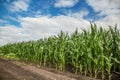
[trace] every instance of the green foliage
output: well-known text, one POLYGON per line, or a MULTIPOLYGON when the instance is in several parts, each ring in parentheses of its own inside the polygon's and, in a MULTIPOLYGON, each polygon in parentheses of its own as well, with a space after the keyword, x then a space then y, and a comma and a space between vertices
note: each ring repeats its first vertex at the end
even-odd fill
POLYGON ((75 72, 75 74, 82 74, 97 78, 98 74, 100 74, 103 76, 100 78, 104 79, 106 74, 108 74, 109 80, 111 79, 111 75, 112 75, 111 71, 119 71, 120 73, 120 32, 118 31, 116 25, 114 28, 110 27, 108 28, 110 29, 106 30, 101 27, 98 29, 96 25, 91 24, 91 31, 89 32, 85 30, 84 29, 82 33, 79 33, 77 29, 76 30, 73 34, 69 35, 68 34, 61 31, 58 35, 59 36, 53 36, 46 39, 40 39, 36 41, 20 42, 18 43, 8 44, 0 47, 0 55, 3 56, 14 59, 18 58, 21 60, 29 61, 37 63, 41 66, 42 65, 46 66, 48 65, 50 67, 54 65, 56 68, 57 69, 61 70, 65 70, 68 65, 71 65, 73 69, 75 72))

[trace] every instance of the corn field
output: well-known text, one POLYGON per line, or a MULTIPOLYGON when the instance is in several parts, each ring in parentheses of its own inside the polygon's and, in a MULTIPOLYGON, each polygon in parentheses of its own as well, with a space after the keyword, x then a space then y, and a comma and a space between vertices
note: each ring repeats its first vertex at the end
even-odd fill
POLYGON ((4 57, 17 59, 25 61, 28 61, 39 64, 41 66, 50 66, 48 67, 54 66, 55 68, 63 71, 64 69, 65 71, 69 64, 70 66, 71 64, 71 69, 73 70, 75 74, 84 75, 85 75, 96 78, 99 76, 97 75, 102 75, 101 79, 104 80, 106 75, 107 75, 109 80, 111 80, 112 72, 115 72, 120 73, 120 30, 119 32, 116 25, 114 28, 110 26, 108 30, 101 28, 103 27, 97 28, 98 27, 94 24, 91 24, 91 31, 89 31, 83 30, 80 34, 79 31, 77 29, 70 35, 67 34, 62 31, 56 36, 52 36, 48 38, 42 39, 35 41, 22 42, 10 43, 0 47, 0 55, 4 57))

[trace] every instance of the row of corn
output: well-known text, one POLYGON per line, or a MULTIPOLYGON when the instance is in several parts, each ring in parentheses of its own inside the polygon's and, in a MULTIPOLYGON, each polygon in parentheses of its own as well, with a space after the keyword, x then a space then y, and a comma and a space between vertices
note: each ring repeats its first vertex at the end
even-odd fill
POLYGON ((86 75, 97 78, 99 76, 97 75, 102 75, 101 79, 105 79, 106 75, 108 75, 107 79, 108 78, 110 80, 112 75, 112 72, 116 72, 120 73, 120 31, 118 31, 116 25, 114 28, 110 27, 108 28, 110 29, 106 30, 101 27, 100 26, 99 30, 95 24, 91 24, 91 30, 89 31, 83 30, 83 32, 79 33, 77 29, 70 35, 61 31, 58 35, 59 36, 53 36, 48 38, 42 39, 40 39, 36 41, 32 41, 15 43, 5 45, 0 47, 0 53, 2 56, 6 56, 15 58, 19 58, 20 60, 29 61, 36 63, 43 66, 49 66, 49 67, 53 66, 57 69, 62 70, 67 70, 65 69, 69 66, 67 65, 71 66, 71 69, 76 73, 74 74, 86 75))

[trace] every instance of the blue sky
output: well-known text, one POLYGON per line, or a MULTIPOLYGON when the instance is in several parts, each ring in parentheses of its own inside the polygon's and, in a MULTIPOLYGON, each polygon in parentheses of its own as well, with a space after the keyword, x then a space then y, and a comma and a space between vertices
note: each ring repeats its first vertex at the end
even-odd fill
POLYGON ((41 38, 47 37, 58 34, 59 31, 62 30, 66 32, 72 33, 76 28, 77 27, 80 32, 82 28, 89 30, 89 22, 93 22, 97 24, 98 26, 102 26, 107 29, 108 26, 110 25, 115 26, 113 25, 117 24, 119 29, 120 25, 120 0, 0 0, 0 44, 1 45, 8 43, 19 41, 34 40, 41 38))

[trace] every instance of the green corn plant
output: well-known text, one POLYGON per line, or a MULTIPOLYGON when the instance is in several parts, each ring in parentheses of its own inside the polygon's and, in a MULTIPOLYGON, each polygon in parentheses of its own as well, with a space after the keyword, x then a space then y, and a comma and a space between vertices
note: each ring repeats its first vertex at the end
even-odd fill
POLYGON ((109 80, 111 80, 111 71, 110 73, 112 65, 111 59, 112 61, 112 54, 108 57, 104 56, 105 59, 107 64, 106 67, 106 72, 107 70, 109 80))
POLYGON ((65 51, 64 50, 66 37, 65 33, 63 33, 62 30, 58 36, 60 45, 59 46, 60 50, 59 55, 60 62, 59 66, 60 70, 66 69, 65 68, 66 62, 65 55, 65 51))
POLYGON ((75 69, 75 73, 76 75, 79 69, 79 63, 80 65, 79 56, 80 58, 79 47, 80 47, 79 44, 80 44, 79 41, 79 36, 77 28, 74 34, 73 32, 72 39, 73 37, 73 47, 72 45, 73 49, 72 52, 73 50, 72 57, 73 55, 72 60, 72 64, 74 65, 75 69))

